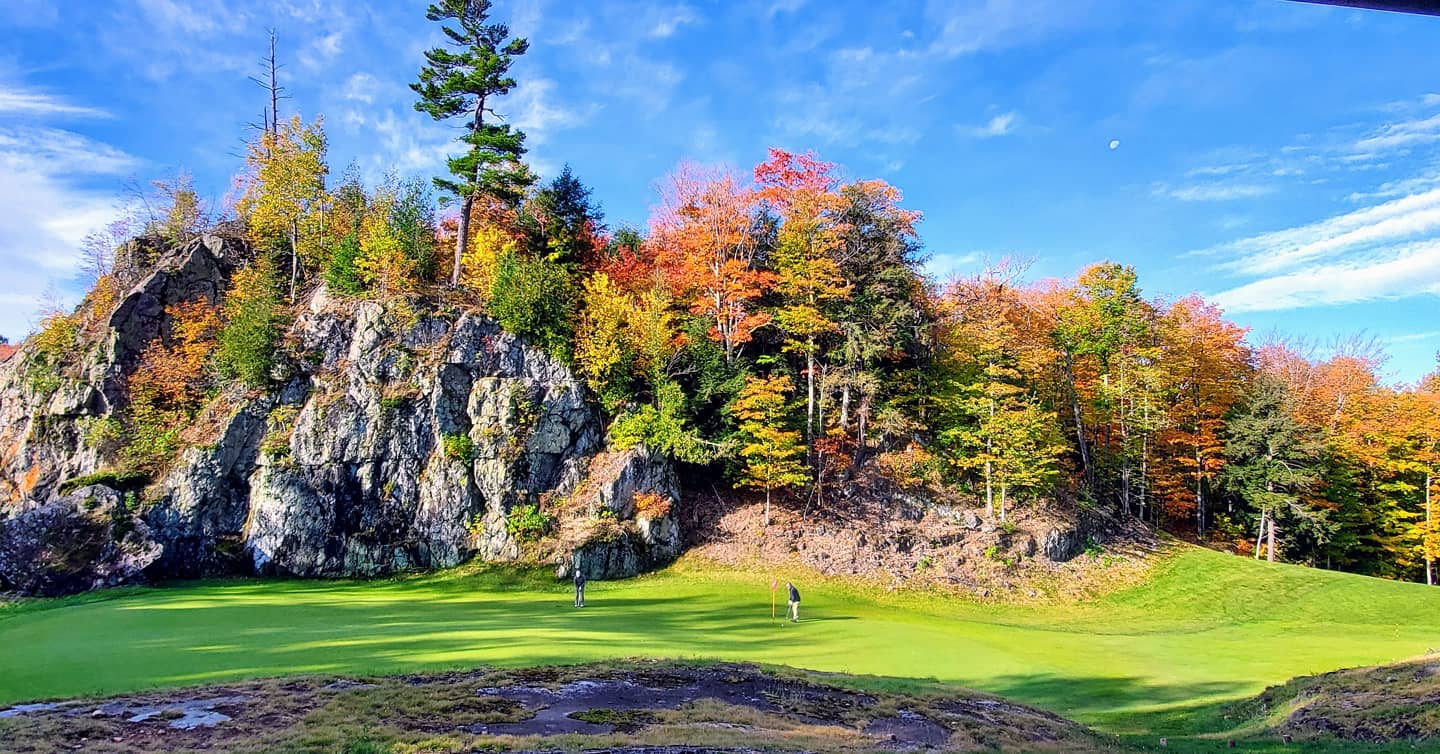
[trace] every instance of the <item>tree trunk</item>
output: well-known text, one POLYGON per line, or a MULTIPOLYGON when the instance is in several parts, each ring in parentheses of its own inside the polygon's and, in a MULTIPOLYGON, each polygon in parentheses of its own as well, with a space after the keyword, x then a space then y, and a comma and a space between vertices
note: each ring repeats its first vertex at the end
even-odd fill
POLYGON ((767 487, 765 493, 764 518, 764 527, 768 529, 771 519, 771 490, 767 487))
POLYGON ((1196 475, 1195 484, 1196 514, 1197 537, 1203 541, 1205 534, 1205 523, 1203 489, 1203 471, 1201 451, 1198 439, 1195 448, 1196 475))
POLYGON ((298 220, 292 218, 290 232, 290 240, 292 256, 289 297, 292 304, 296 301, 296 294, 297 290, 299 258, 298 241, 298 220))
MULTIPOLYGON (((994 518, 995 510, 993 499, 993 488, 992 477, 993 467, 993 439, 986 430, 985 439, 987 458, 984 469, 987 510, 987 517, 994 518)), ((993 422, 995 407, 993 397, 989 402, 989 415, 993 422)))
POLYGON ((1262 510, 1262 514, 1257 535, 1254 551, 1254 557, 1258 562, 1261 553, 1263 540, 1266 532, 1268 520, 1268 509, 1262 510))
POLYGON ((1269 522, 1267 550, 1267 560, 1271 563, 1275 563, 1275 555, 1276 523, 1273 515, 1269 522))
POLYGON ((814 419, 816 402, 814 344, 812 337, 807 344, 806 360, 807 390, 806 439, 807 449, 813 449, 814 427, 814 419))
MULTIPOLYGON (((451 286, 458 288, 462 278, 462 257, 467 248, 471 213, 473 208, 480 170, 480 165, 476 164, 473 174, 469 175, 469 186, 462 198, 460 216, 458 220, 457 235, 452 271, 451 286)), ((485 98, 481 97, 477 102, 470 131, 472 136, 478 133, 483 125, 485 98)))
POLYGON ((995 514, 995 510, 993 498, 992 473, 992 461, 987 459, 984 467, 985 489, 987 509, 987 516, 993 518, 995 514))
POLYGON ((466 249, 470 223, 470 217, 474 201, 473 195, 467 195, 462 199, 460 215, 458 221, 457 236, 452 269, 451 287, 460 287, 462 268, 462 258, 466 249))
POLYGON ((1432 503, 1431 491, 1432 483, 1432 473, 1427 470, 1425 481, 1426 532, 1422 545, 1425 554, 1426 576, 1426 583, 1430 586, 1434 586, 1433 569, 1433 563, 1431 553, 1431 540, 1433 536, 1432 503))
POLYGON ((1071 395, 1071 402, 1075 420, 1077 440, 1082 464, 1082 476, 1088 488, 1094 492, 1094 478, 1089 451, 1086 440, 1082 414, 1077 388, 1075 382, 1072 357, 1067 353, 1065 359, 1066 376, 1071 395))

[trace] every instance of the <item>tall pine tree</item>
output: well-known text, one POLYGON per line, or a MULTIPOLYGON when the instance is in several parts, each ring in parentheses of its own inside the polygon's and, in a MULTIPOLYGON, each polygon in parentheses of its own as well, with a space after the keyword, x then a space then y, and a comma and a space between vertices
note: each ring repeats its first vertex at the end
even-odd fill
POLYGON ((463 116, 466 120, 466 130, 459 140, 469 148, 464 154, 449 159, 448 166, 453 178, 437 177, 434 182, 442 190, 461 198, 461 206, 451 283, 456 286, 460 284, 462 258, 467 247, 471 211, 477 196, 490 196, 510 204, 517 204, 534 178, 521 159, 525 152, 524 133, 500 122, 493 108, 496 99, 512 91, 517 82, 507 74, 515 58, 528 52, 528 41, 522 38, 511 39, 507 25, 487 23, 491 5, 490 0, 442 0, 427 7, 427 20, 440 22, 453 50, 440 47, 425 52, 427 63, 411 87, 420 97, 414 108, 440 121, 463 116), (450 21, 458 22, 458 28, 443 24, 450 21))

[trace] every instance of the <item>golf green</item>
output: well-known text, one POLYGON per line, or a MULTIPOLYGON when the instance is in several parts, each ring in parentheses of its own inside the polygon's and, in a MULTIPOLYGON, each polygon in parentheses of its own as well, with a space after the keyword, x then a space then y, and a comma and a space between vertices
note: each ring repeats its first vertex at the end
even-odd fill
POLYGON ((476 569, 374 582, 244 581, 188 583, 25 603, 0 610, 0 703, 255 677, 312 673, 370 674, 466 666, 570 663, 625 656, 729 659, 896 678, 933 679, 1002 694, 1114 732, 1183 730, 1190 712, 1305 673, 1398 660, 1440 645, 1440 589, 1244 559, 1182 546, 1164 559, 1148 582, 1088 603, 1054 606, 989 605, 911 592, 890 594, 832 579, 804 582, 803 622, 794 625, 770 618, 769 574, 747 574, 690 561, 656 574, 621 582, 591 582, 584 610, 571 608, 568 588, 534 571, 476 569))

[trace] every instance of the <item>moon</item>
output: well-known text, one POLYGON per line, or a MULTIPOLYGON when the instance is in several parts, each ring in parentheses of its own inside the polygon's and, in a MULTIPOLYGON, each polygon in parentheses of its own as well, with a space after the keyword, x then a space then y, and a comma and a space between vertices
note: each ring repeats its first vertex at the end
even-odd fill
POLYGON ((1118 139, 1109 141, 1108 148, 1113 151, 1117 149, 1120 145, 1120 141, 1118 139))

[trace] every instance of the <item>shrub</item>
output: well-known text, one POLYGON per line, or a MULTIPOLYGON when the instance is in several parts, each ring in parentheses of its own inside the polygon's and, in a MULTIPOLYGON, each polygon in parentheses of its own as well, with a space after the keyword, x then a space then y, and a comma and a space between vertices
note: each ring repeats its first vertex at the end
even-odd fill
POLYGON ((564 267, 552 262, 522 258, 510 251, 500 258, 488 308, 490 313, 506 331, 525 338, 558 360, 568 363, 572 360, 576 307, 579 296, 570 275, 564 267))
POLYGON ((470 535, 477 538, 483 535, 486 527, 483 513, 475 513, 468 519, 466 528, 470 535))
POLYGON ((79 340, 79 319, 73 315, 54 313, 44 320, 39 331, 30 340, 31 354, 26 366, 26 377, 31 389, 39 393, 52 393, 61 387, 60 367, 76 350, 79 340))
POLYGON ((460 433, 447 433, 442 436, 442 444, 445 456, 447 459, 469 462, 474 460, 476 456, 476 447, 468 434, 460 433))
POLYGON ((267 382, 280 333, 279 305, 280 301, 279 284, 273 262, 263 253, 252 265, 235 273, 224 306, 224 324, 219 333, 215 362, 219 376, 223 379, 238 380, 250 387, 260 387, 267 382))
POLYGON ((122 439, 124 434, 124 428, 121 422, 113 416, 95 417, 82 421, 82 435, 87 445, 103 454, 107 454, 114 450, 122 439))
POLYGON ((208 380, 204 367, 216 345, 215 337, 219 322, 217 308, 202 301, 172 305, 165 310, 172 328, 169 337, 153 340, 141 353, 139 364, 126 383, 129 402, 126 415, 127 443, 124 453, 132 467, 154 472, 165 465, 181 446, 179 434, 194 418, 203 401, 208 380))
POLYGON ((537 505, 524 505, 513 508, 507 516, 506 525, 506 532, 520 541, 535 541, 545 534, 549 527, 552 519, 541 511, 537 505))
POLYGON ((352 231, 336 243, 326 264, 324 276, 328 289, 332 292, 345 295, 357 295, 363 292, 365 287, 360 277, 356 262, 362 254, 358 234, 352 231))
POLYGON ((642 492, 634 495, 634 503, 637 514, 650 518, 661 518, 669 514, 672 506, 672 502, 669 497, 653 492, 642 492))

